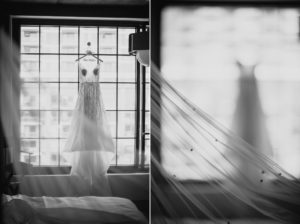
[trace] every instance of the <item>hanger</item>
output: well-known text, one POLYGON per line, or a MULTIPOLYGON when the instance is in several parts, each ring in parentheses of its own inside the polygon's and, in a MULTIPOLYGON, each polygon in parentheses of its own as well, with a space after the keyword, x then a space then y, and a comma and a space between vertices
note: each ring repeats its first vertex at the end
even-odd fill
MULTIPOLYGON (((87 53, 74 61, 78 61, 87 56, 91 56, 95 58, 95 60, 96 58, 98 62, 100 62, 98 61, 103 62, 103 60, 95 56, 90 49, 89 49, 85 52, 87 53)), ((88 47, 89 48, 90 48, 91 44, 90 42, 87 43, 88 47)))

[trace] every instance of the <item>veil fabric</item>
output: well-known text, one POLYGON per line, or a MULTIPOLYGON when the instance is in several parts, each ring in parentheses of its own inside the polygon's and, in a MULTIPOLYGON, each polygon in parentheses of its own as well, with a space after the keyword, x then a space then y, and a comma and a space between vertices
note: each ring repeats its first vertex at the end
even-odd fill
POLYGON ((8 153, 12 154, 11 158, 18 154, 18 145, 20 134, 19 101, 19 97, 21 81, 19 75, 19 52, 16 45, 12 42, 2 29, 0 29, 0 105, 0 121, 8 150, 8 153))
MULTIPOLYGON (((223 223, 233 217, 240 217, 244 211, 233 201, 237 201, 248 209, 254 210, 259 215, 284 223, 299 223, 300 219, 298 212, 300 208, 300 185, 299 180, 287 172, 270 158, 270 148, 257 149, 231 131, 224 127, 178 92, 168 81, 163 78, 159 70, 152 63, 152 91, 151 95, 152 99, 151 109, 152 115, 152 137, 160 147, 160 151, 167 150, 171 152, 174 161, 183 159, 189 161, 184 168, 184 172, 192 172, 199 177, 199 181, 184 181, 163 164, 163 160, 152 154, 151 160, 152 168, 151 192, 153 213, 153 223, 166 223, 170 220, 174 223, 184 223, 180 218, 187 215, 198 220, 210 220, 214 223, 223 223), (216 193, 221 201, 226 199, 226 206, 221 208, 216 200, 207 191, 216 193), (226 207, 236 208, 236 214, 229 214, 226 207), (201 179, 205 180, 206 191, 201 186, 201 179), (189 211, 180 215, 182 210, 189 211)), ((249 88, 256 85, 252 76, 242 81, 241 84, 250 83, 249 88)), ((257 105, 253 108, 257 113, 261 113, 258 99, 251 101, 257 105)), ((269 147, 266 142, 256 139, 258 143, 255 147, 269 147)), ((246 89, 241 95, 239 101, 245 100, 249 96, 246 89)), ((239 102, 236 110, 240 110, 243 102, 239 102)), ((241 117, 235 119, 245 119, 241 117)))

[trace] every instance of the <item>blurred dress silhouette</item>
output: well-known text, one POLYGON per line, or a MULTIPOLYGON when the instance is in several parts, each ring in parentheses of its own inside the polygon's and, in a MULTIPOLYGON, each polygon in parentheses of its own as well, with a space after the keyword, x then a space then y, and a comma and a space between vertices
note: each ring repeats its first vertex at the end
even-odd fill
MULTIPOLYGON (((272 159, 272 147, 269 139, 264 112, 262 106, 259 91, 259 87, 255 75, 255 71, 256 65, 243 65, 239 62, 236 62, 240 72, 240 76, 238 81, 239 89, 239 93, 233 118, 232 131, 252 146, 253 155, 254 154, 260 153, 272 159)), ((232 160, 236 160, 236 165, 242 172, 242 173, 247 175, 253 184, 261 185, 259 180, 264 176, 266 180, 266 174, 262 174, 259 167, 257 165, 253 164, 243 157, 229 150, 229 156, 232 160)))
POLYGON ((107 122, 99 82, 99 74, 100 66, 93 56, 87 56, 79 62, 80 76, 79 75, 80 84, 77 102, 73 115, 70 131, 65 147, 65 152, 73 152, 73 158, 71 175, 77 175, 83 177, 90 185, 92 194, 103 194, 103 190, 109 194, 109 190, 106 178, 106 174, 110 161, 114 152, 114 145, 107 122), (97 190, 95 187, 97 184, 97 190))

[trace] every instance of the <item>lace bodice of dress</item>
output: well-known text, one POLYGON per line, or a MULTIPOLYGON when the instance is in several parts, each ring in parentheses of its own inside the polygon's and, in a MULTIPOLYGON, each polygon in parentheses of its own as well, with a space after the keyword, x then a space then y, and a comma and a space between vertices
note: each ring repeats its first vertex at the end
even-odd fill
POLYGON ((79 81, 81 82, 79 83, 92 82, 98 82, 99 80, 99 76, 100 64, 90 63, 86 62, 83 64, 79 64, 80 76, 79 81))
POLYGON ((79 99, 80 104, 77 106, 83 109, 78 109, 83 111, 85 116, 89 119, 93 121, 97 121, 96 120, 101 118, 101 110, 103 110, 103 106, 101 104, 99 96, 100 96, 99 79, 99 75, 100 65, 95 63, 94 61, 85 61, 79 64, 80 74, 79 78, 80 82, 79 95, 80 101, 79 99))

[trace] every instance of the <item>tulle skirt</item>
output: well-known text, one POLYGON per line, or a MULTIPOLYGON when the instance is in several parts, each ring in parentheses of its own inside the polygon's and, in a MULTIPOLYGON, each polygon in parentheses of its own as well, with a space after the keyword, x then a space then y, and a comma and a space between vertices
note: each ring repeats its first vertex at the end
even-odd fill
POLYGON ((65 145, 64 152, 77 151, 101 151, 114 152, 114 146, 112 138, 110 132, 109 127, 107 123, 105 111, 102 100, 100 90, 99 83, 93 82, 86 82, 80 84, 80 88, 78 97, 72 120, 70 129, 69 136, 65 145))
POLYGON ((112 158, 114 154, 114 145, 106 119, 105 111, 103 105, 99 83, 93 82, 80 83, 80 88, 78 97, 71 124, 70 131, 64 150, 67 152, 72 152, 70 156, 72 157, 72 164, 71 175, 76 175, 82 177, 89 186, 91 195, 109 196, 111 194, 106 174, 112 158))

